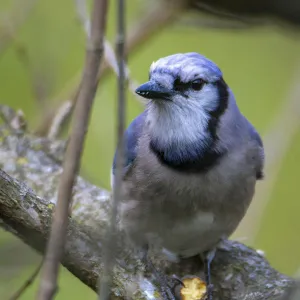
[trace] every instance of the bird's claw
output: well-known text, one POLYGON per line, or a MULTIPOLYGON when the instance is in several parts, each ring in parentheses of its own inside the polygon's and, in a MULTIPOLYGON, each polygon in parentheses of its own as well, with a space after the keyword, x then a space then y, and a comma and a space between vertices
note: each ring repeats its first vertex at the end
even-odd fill
POLYGON ((206 288, 207 289, 206 294, 206 300, 213 300, 213 293, 212 295, 213 289, 213 284, 208 284, 206 288))
POLYGON ((164 278, 160 283, 161 283, 160 286, 162 294, 163 299, 166 300, 176 300, 175 292, 175 288, 179 285, 180 286, 184 286, 184 284, 181 280, 180 278, 179 278, 175 275, 174 274, 170 277, 163 274, 161 275, 165 277, 164 278))
POLYGON ((211 264, 215 256, 216 250, 217 249, 213 249, 209 251, 207 251, 204 255, 205 274, 206 280, 206 286, 207 290, 206 295, 206 300, 213 300, 213 285, 211 282, 211 264))
POLYGON ((161 295, 163 299, 164 300, 176 300, 176 298, 174 294, 175 288, 179 285, 185 286, 184 285, 184 284, 175 274, 170 277, 164 274, 157 270, 155 266, 154 266, 149 258, 147 260, 147 266, 158 282, 161 295))
POLYGON ((177 284, 174 284, 174 287, 178 286, 176 285, 180 285, 184 287, 185 287, 185 286, 184 282, 176 275, 174 273, 171 277, 173 280, 177 282, 177 284))

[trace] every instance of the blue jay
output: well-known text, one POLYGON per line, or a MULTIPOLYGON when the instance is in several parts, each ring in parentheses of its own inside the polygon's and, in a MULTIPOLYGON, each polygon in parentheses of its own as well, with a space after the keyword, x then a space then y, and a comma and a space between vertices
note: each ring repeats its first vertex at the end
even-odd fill
MULTIPOLYGON (((120 210, 121 226, 135 246, 144 247, 155 241, 164 249, 180 257, 189 257, 201 254, 207 257, 207 273, 213 257, 214 250, 220 240, 230 236, 236 228, 245 214, 254 194, 256 181, 263 177, 264 153, 262 141, 255 129, 239 110, 232 92, 223 79, 222 73, 216 64, 198 53, 173 54, 152 63, 148 81, 137 88, 136 93, 148 100, 145 111, 132 121, 125 133, 126 147, 126 165, 123 171, 122 198, 120 210)), ((112 170, 112 186, 116 167, 114 159, 112 170)), ((210 286, 209 275, 207 281, 210 286)))

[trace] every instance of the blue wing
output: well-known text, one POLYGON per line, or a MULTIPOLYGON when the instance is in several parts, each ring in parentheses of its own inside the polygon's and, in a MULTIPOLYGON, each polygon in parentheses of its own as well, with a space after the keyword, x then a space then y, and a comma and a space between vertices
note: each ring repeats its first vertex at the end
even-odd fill
MULTIPOLYGON (((137 146, 138 140, 142 132, 146 116, 146 112, 144 112, 134 119, 125 132, 125 163, 124 172, 125 174, 134 161, 136 157, 137 151, 137 146)), ((115 154, 112 167, 112 177, 115 173, 116 165, 116 156, 117 152, 115 154)), ((110 180, 113 181, 113 179, 110 180)))
POLYGON ((251 126, 250 130, 250 134, 253 139, 257 141, 258 145, 263 148, 263 144, 262 140, 260 136, 254 127, 251 123, 249 123, 251 126))
POLYGON ((256 130, 250 122, 250 134, 252 139, 256 141, 260 148, 261 155, 261 159, 259 163, 258 162, 257 171, 256 177, 258 180, 263 179, 264 175, 263 171, 264 163, 264 149, 262 140, 260 136, 256 130))

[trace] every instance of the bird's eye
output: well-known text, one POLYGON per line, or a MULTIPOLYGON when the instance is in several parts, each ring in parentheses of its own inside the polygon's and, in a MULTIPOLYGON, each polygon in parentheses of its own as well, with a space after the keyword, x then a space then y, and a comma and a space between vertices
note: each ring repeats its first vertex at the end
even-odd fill
POLYGON ((201 90, 205 82, 203 82, 205 81, 201 79, 197 79, 195 80, 191 83, 191 87, 192 89, 197 91, 201 90))
POLYGON ((185 91, 188 87, 189 86, 185 83, 181 82, 182 81, 178 78, 176 78, 176 80, 174 82, 174 87, 175 91, 181 92, 185 91))

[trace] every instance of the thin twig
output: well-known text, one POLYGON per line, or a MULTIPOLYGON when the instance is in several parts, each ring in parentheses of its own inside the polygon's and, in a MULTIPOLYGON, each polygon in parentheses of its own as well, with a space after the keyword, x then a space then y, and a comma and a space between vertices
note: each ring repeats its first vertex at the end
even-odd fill
POLYGON ((73 103, 70 101, 65 101, 61 106, 54 118, 51 126, 48 133, 47 137, 50 139, 54 139, 58 137, 65 122, 73 110, 73 103))
MULTIPOLYGON (((86 7, 86 0, 75 0, 76 8, 78 17, 84 29, 87 36, 91 35, 90 34, 90 22, 86 7)), ((118 61, 112 46, 106 38, 104 38, 104 53, 105 61, 108 65, 114 72, 118 77, 119 75, 118 61)), ((129 69, 127 65, 125 64, 124 69, 125 67, 125 79, 130 82, 131 81, 129 75, 129 69)))
POLYGON ((36 278, 39 273, 41 269, 43 264, 43 259, 38 266, 30 276, 25 282, 15 293, 15 294, 10 297, 9 300, 15 300, 19 299, 22 295, 32 284, 36 278))
MULTIPOLYGON (((178 14, 183 11, 188 7, 188 3, 184 1, 178 1, 170 3, 163 1, 162 2, 149 5, 145 11, 143 17, 134 24, 128 34, 126 46, 126 54, 130 53, 147 41, 158 31, 160 31, 167 26, 177 19, 178 14), (153 21, 155 17, 155 23, 153 21)), ((38 126, 35 132, 38 135, 44 136, 48 132, 56 113, 59 108, 49 112, 43 119, 42 122, 38 126)), ((102 75, 106 74, 108 73, 104 73, 109 70, 109 65, 104 61, 101 65, 97 80, 99 81, 102 75)), ((70 92, 71 96, 72 102, 75 103, 80 89, 80 85, 77 89, 70 92)), ((135 84, 132 85, 131 89, 135 89, 135 84)), ((49 101, 52 103, 54 101, 49 101)), ((83 0, 76 0, 81 1, 83 0)))
MULTIPOLYGON (((73 101, 63 102, 61 106, 57 110, 56 114, 54 116, 47 135, 49 138, 53 138, 57 137, 62 132, 63 126, 71 115, 76 101, 75 96, 73 101)), ((86 5, 86 0, 75 0, 77 12, 78 17, 85 31, 87 38, 91 37, 90 36, 90 20, 87 12, 86 5)), ((108 40, 104 38, 104 55, 105 61, 108 65, 114 72, 119 77, 118 62, 115 53, 111 45, 108 40)), ((138 85, 136 81, 131 79, 129 75, 130 72, 128 67, 125 63, 125 77, 128 84, 129 89, 136 97, 141 103, 144 103, 144 98, 137 96, 135 92, 134 92, 138 85)))
POLYGON ((64 244, 67 232, 69 207, 71 203, 73 185, 79 169, 82 151, 92 106, 97 87, 97 81, 96 79, 102 57, 103 49, 103 38, 106 26, 106 20, 108 0, 94 0, 92 18, 91 35, 87 42, 86 57, 85 65, 82 78, 81 87, 75 107, 74 113, 73 126, 66 152, 61 178, 58 189, 58 197, 53 220, 50 237, 42 270, 42 275, 37 297, 40 300, 45 300, 52 299, 57 289, 57 279, 60 262, 64 252, 64 244))
POLYGON ((122 182, 123 168, 125 159, 124 154, 124 134, 126 123, 126 107, 125 84, 126 80, 125 57, 125 11, 126 7, 125 0, 117 0, 117 39, 116 44, 117 48, 118 68, 118 99, 117 118, 118 122, 117 127, 117 144, 116 167, 114 176, 113 193, 113 200, 112 209, 106 245, 105 245, 103 274, 100 286, 99 299, 102 300, 106 300, 110 298, 110 293, 112 281, 112 277, 115 260, 117 240, 116 236, 117 228, 117 216, 119 204, 122 196, 122 182))
POLYGON ((197 3, 195 0, 191 6, 203 12, 212 14, 212 15, 216 17, 225 18, 231 20, 237 20, 246 24, 251 24, 257 19, 253 17, 251 18, 250 18, 246 16, 237 14, 238 13, 233 13, 228 10, 220 9, 222 8, 214 7, 213 5, 204 3, 202 1, 198 1, 197 3))

